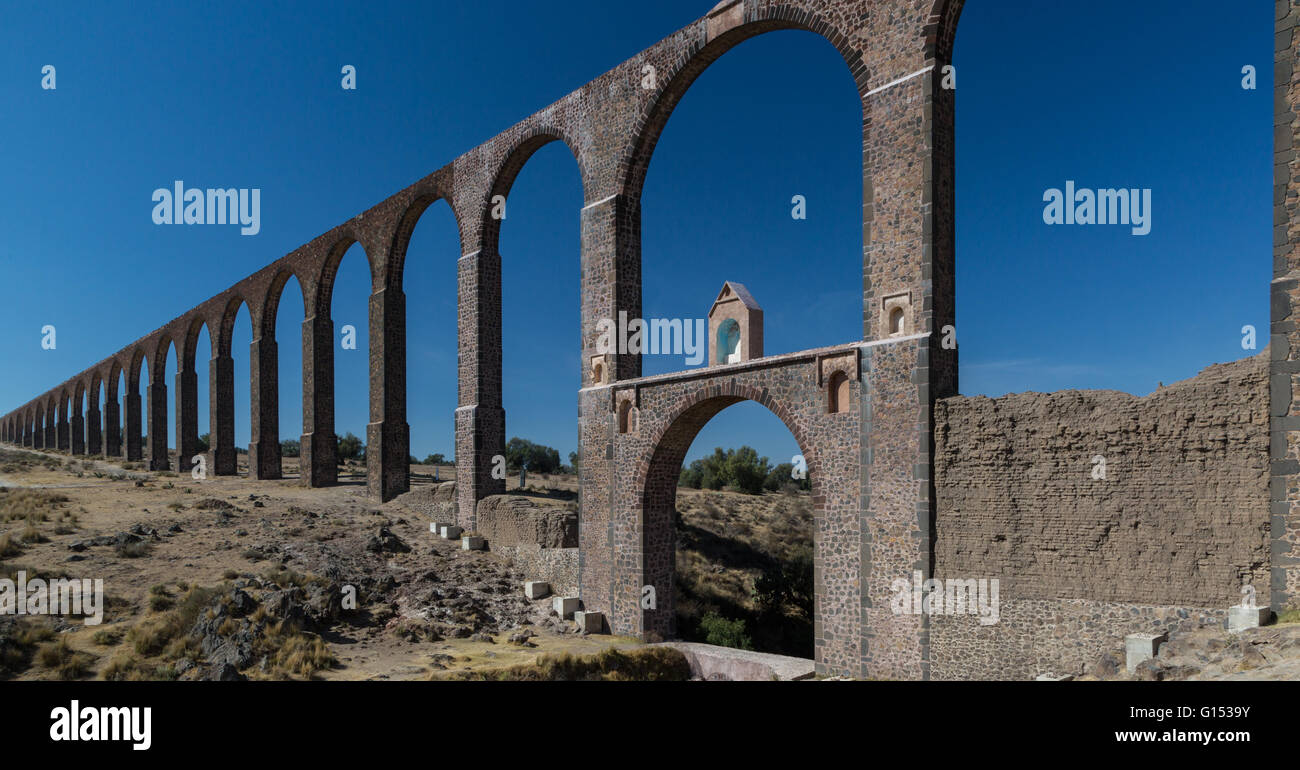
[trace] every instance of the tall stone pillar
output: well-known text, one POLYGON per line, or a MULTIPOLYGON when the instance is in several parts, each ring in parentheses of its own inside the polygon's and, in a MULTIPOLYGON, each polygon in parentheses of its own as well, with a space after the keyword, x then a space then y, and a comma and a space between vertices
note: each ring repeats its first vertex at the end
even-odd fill
POLYGON ((73 455, 82 456, 86 455, 85 438, 85 421, 82 415, 78 413, 74 413, 71 422, 71 427, 70 450, 73 455))
POLYGON ((1271 477, 1270 481, 1271 537, 1269 604, 1275 612, 1300 607, 1300 397, 1300 283, 1300 217, 1294 205, 1300 194, 1300 0, 1277 0, 1275 18, 1274 225, 1273 276, 1271 284, 1270 394, 1271 477))
POLYGON ((458 383, 459 403, 456 413, 456 472, 459 525, 471 531, 476 525, 475 508, 477 501, 487 496, 505 492, 505 479, 492 476, 493 457, 505 455, 505 415, 501 398, 501 259, 494 249, 465 255, 458 261, 458 383))
POLYGON ((334 326, 331 318, 317 314, 304 320, 302 330, 303 358, 302 366, 303 400, 303 432, 300 443, 301 484, 310 487, 322 487, 336 484, 338 475, 337 446, 334 431, 334 326))
POLYGON ((58 412, 57 432, 56 437, 58 449, 65 451, 70 450, 70 431, 66 406, 60 405, 58 412))
POLYGON ((251 436, 249 450, 250 478, 266 480, 281 478, 281 453, 278 435, 278 364, 277 345, 273 336, 265 335, 250 344, 251 436))
POLYGON ((211 358, 209 371, 210 387, 210 429, 209 442, 211 455, 210 472, 218 476, 237 475, 238 467, 234 439, 234 403, 233 360, 228 353, 211 358))
POLYGON ((86 419, 87 435, 87 453, 91 456, 100 456, 104 454, 102 424, 102 414, 96 401, 92 401, 88 410, 86 419))
POLYGON ((176 402, 177 470, 181 472, 189 471, 194 465, 192 458, 196 455, 198 442, 197 405, 197 375, 191 362, 185 362, 176 375, 176 387, 177 393, 176 402))
POLYGON ((141 397, 138 391, 138 383, 134 386, 129 385, 124 400, 125 411, 124 442, 125 456, 128 461, 139 461, 143 459, 143 453, 141 397))
POLYGON ((59 448, 58 432, 58 426, 55 409, 51 407, 47 409, 45 430, 44 445, 45 449, 55 449, 59 448))
POLYGON ((120 408, 116 396, 111 396, 105 401, 103 413, 104 433, 104 455, 108 458, 119 458, 122 454, 122 433, 120 408))
POLYGON ((371 294, 369 305, 370 419, 367 429, 367 478, 369 495, 386 502, 409 490, 409 426, 406 421, 405 296, 399 288, 388 287, 371 294))
MULTIPOLYGON (((618 598, 611 592, 616 582, 615 545, 610 539, 618 516, 616 497, 608 492, 628 469, 619 469, 614 461, 615 437, 611 430, 609 389, 593 379, 592 358, 601 355, 597 345, 601 319, 618 320, 622 311, 628 319, 641 318, 641 208, 638 200, 627 195, 616 195, 585 206, 581 212, 582 342, 582 390, 579 394, 579 438, 580 542, 584 553, 595 556, 583 560, 580 576, 580 595, 587 606, 606 611, 612 623, 619 623, 614 633, 643 633, 647 629, 621 625, 621 616, 617 611, 618 598)), ((639 355, 610 353, 603 361, 604 382, 608 384, 641 376, 641 360, 639 355)))
POLYGON ((162 376, 158 376, 155 381, 151 380, 148 391, 149 399, 147 421, 148 425, 147 433, 149 469, 155 471, 171 470, 168 446, 167 388, 162 376))

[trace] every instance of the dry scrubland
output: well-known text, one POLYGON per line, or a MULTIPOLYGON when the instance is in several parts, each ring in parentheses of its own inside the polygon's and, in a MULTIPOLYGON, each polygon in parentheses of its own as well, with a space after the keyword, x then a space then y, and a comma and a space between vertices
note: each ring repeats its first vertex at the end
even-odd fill
POLYGON ((378 505, 367 499, 360 481, 322 490, 304 490, 293 480, 254 483, 239 477, 194 481, 186 474, 145 472, 130 464, 77 460, 52 453, 0 450, 0 512, 0 571, 9 576, 103 579, 106 598, 103 624, 94 626, 64 617, 0 617, 0 679, 548 679, 689 678, 679 653, 648 648, 629 638, 577 635, 574 625, 552 615, 549 599, 528 601, 521 590, 524 577, 490 553, 460 551, 459 544, 434 539, 425 521, 396 503, 378 505), (356 590, 356 609, 345 606, 350 586, 356 590))

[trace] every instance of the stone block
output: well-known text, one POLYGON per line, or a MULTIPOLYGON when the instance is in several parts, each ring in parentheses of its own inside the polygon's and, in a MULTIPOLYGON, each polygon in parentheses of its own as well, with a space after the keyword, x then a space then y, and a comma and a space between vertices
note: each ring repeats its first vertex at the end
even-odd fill
POLYGON ((1227 630, 1231 633, 1237 633, 1252 628, 1256 628, 1266 624, 1271 619, 1271 610, 1267 607, 1256 607, 1234 606, 1229 608, 1227 623, 1227 630))
POLYGON ((581 633, 592 634, 602 633, 604 628, 604 616, 602 612, 586 611, 576 611, 574 614, 574 619, 581 633))
POLYGON ((1132 674, 1140 663, 1155 657, 1161 644, 1168 641, 1168 634, 1135 633, 1125 636, 1126 666, 1127 673, 1132 674))
POLYGON ((550 586, 548 582, 542 581, 529 581, 525 583, 525 594, 527 599, 534 600, 543 598, 550 594, 550 586))
POLYGON ((485 546, 485 539, 480 536, 472 536, 466 535, 461 538, 462 549, 467 551, 474 550, 483 550, 485 546))
POLYGON ((569 618, 573 616, 580 606, 580 601, 578 597, 561 597, 557 596, 553 598, 552 605, 555 612, 562 618, 569 618))
POLYGON ((441 526, 441 535, 444 539, 451 540, 459 539, 463 530, 458 526, 445 524, 441 526))

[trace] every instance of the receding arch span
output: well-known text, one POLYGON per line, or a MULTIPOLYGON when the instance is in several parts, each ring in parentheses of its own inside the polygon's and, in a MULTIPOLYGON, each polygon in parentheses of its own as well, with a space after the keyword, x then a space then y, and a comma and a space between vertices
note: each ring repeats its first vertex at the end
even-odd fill
POLYGON ((460 217, 455 208, 450 190, 439 187, 432 192, 417 196, 407 207, 399 219, 389 251, 385 274, 386 285, 391 288, 402 290, 404 286, 405 264, 411 238, 426 211, 435 204, 441 201, 447 206, 456 224, 459 240, 458 244, 462 254, 467 247, 465 231, 460 217))
MULTIPOLYGON (((278 312, 284 289, 292 277, 298 286, 300 293, 304 292, 303 283, 300 277, 290 267, 282 267, 278 270, 270 284, 266 293, 260 315, 260 330, 263 337, 274 337, 278 316, 278 312)), ((307 299, 303 295, 303 304, 306 309, 307 299)))
POLYGON ((503 155, 501 164, 494 175, 487 199, 484 203, 482 226, 482 247, 495 253, 499 248, 499 239, 502 218, 495 214, 497 196, 507 198, 521 171, 536 152, 552 142, 561 141, 570 152, 578 167, 584 205, 591 202, 586 198, 590 189, 588 173, 578 148, 580 144, 562 129, 555 126, 535 126, 516 141, 503 155))
MULTIPOLYGON (((214 339, 215 357, 230 357, 232 353, 232 346, 233 330, 240 308, 249 305, 242 295, 234 295, 228 299, 222 313, 218 333, 214 339)), ((252 310, 249 306, 250 317, 252 310)))
MULTIPOLYGON (((671 638, 675 633, 675 561, 676 537, 673 518, 679 477, 686 456, 696 437, 706 424, 725 409, 741 402, 752 401, 765 407, 781 421, 794 437, 807 464, 815 516, 822 514, 825 499, 821 486, 823 482, 817 450, 787 407, 776 400, 765 390, 732 382, 701 387, 685 398, 651 438, 649 458, 638 466, 634 489, 640 489, 641 558, 640 573, 641 585, 655 586, 656 609, 640 611, 642 633, 671 638)), ((818 582, 822 563, 826 563, 823 552, 825 545, 818 537, 815 545, 814 564, 818 582)), ((823 607, 815 602, 814 617, 820 622, 823 607)))
POLYGON ((628 156, 620 161, 621 192, 634 204, 640 201, 650 162, 659 139, 672 114, 688 90, 706 69, 728 52, 749 39, 777 30, 804 30, 821 36, 839 52, 855 81, 860 97, 869 91, 868 80, 871 74, 862 63, 859 55, 833 25, 821 16, 809 13, 806 9, 776 3, 754 10, 760 15, 706 42, 698 40, 680 61, 679 66, 660 80, 661 86, 641 114, 636 123, 640 128, 630 147, 628 156))
MULTIPOLYGON (((354 237, 348 236, 338 241, 328 250, 317 278, 311 285, 315 287, 311 308, 306 311, 309 315, 329 316, 332 303, 334 289, 342 259, 355 247, 359 248, 368 266, 371 281, 370 292, 373 293, 378 287, 378 275, 373 257, 366 249, 365 245, 354 237)), ((308 309, 308 298, 304 296, 304 307, 308 309)), ((299 279, 299 285, 305 288, 306 284, 299 279)))

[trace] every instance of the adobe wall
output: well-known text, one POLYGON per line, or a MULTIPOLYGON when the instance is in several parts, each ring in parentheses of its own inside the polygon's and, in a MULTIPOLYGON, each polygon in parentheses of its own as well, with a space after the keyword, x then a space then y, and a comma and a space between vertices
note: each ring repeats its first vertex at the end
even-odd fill
POLYGON ((1107 651, 1119 650, 1125 633, 1222 622, 1227 607, 1240 601, 1240 585, 1254 585, 1259 605, 1268 604, 1270 563, 1268 353, 1211 367, 1194 378, 1161 388, 1143 399, 1114 391, 1073 391, 939 399, 935 409, 936 528, 935 577, 1000 579, 1001 620, 981 628, 973 617, 934 616, 931 620, 933 678, 1029 678, 1039 673, 1077 673, 1107 651), (1105 457, 1105 479, 1093 479, 1094 456, 1105 457))

